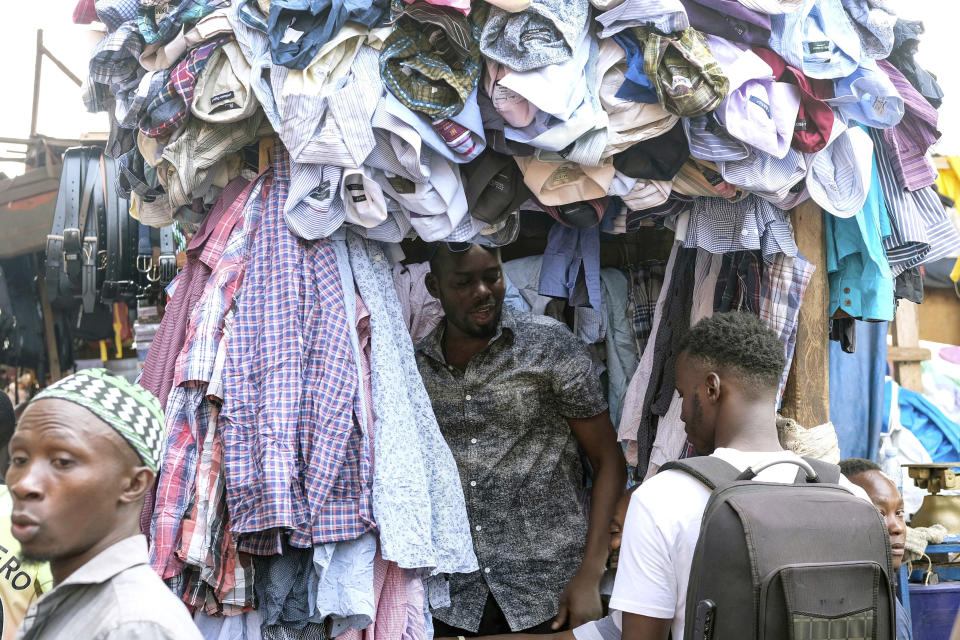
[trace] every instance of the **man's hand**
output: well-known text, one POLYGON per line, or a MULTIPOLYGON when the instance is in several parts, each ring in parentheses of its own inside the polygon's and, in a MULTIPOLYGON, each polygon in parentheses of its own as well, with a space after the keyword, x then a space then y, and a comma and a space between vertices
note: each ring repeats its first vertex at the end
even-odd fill
POLYGON ((573 629, 587 622, 600 619, 603 615, 599 589, 600 577, 591 576, 581 571, 576 574, 565 587, 560 597, 558 614, 552 625, 552 629, 556 631, 562 628, 569 621, 568 629, 573 629))

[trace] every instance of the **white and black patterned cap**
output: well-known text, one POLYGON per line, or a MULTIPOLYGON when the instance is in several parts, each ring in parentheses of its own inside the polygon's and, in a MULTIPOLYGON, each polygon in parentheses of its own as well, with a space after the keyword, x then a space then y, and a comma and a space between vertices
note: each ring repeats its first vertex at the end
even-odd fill
POLYGON ((158 401, 149 391, 103 368, 83 369, 45 388, 34 397, 32 403, 49 397, 69 401, 84 407, 115 429, 136 451, 144 464, 156 472, 159 466, 164 444, 164 416, 158 401))

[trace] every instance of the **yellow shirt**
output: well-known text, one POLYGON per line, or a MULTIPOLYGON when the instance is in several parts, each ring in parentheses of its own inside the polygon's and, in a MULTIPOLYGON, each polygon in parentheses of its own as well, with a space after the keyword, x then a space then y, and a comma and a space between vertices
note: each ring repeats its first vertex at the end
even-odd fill
POLYGON ((2 632, 0 640, 14 640, 18 629, 30 604, 44 592, 50 590, 53 585, 53 578, 47 563, 39 565, 24 565, 19 558, 20 548, 18 541, 11 534, 12 499, 7 485, 0 485, 0 601, 2 624, 2 632))

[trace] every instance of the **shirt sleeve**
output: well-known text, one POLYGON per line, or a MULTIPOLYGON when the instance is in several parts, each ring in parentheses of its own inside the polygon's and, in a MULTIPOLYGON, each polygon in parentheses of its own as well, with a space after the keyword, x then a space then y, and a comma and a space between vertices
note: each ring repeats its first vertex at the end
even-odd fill
POLYGON ((676 610, 678 586, 669 544, 641 497, 639 489, 632 498, 625 521, 615 584, 609 604, 610 608, 629 613, 662 619, 674 619, 676 610))
POLYGON ((175 632, 166 626, 150 621, 133 621, 120 624, 96 636, 95 640, 201 640, 202 637, 196 627, 191 624, 192 629, 182 629, 175 632))
POLYGON ((599 379, 594 370, 593 363, 586 346, 565 327, 561 326, 556 329, 556 338, 550 341, 550 346, 559 357, 553 369, 552 388, 560 414, 567 418, 581 419, 593 417, 607 410, 608 406, 599 379))

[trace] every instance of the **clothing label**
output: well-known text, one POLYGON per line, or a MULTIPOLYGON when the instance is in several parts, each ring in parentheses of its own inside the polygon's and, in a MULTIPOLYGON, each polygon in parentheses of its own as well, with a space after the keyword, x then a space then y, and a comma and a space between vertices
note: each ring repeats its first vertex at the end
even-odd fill
POLYGON ((757 96, 750 96, 749 101, 755 104, 762 108, 766 114, 768 118, 772 119, 770 105, 765 102, 757 96))
POLYGON ((230 99, 234 97, 235 93, 234 91, 227 91, 213 96, 210 100, 211 104, 216 104, 225 100, 230 99))
POLYGON ((506 193, 508 190, 510 182, 510 177, 502 173, 494 176, 488 184, 488 187, 495 189, 498 191, 506 193))
POLYGON ((327 200, 330 196, 330 181, 326 180, 322 182, 310 193, 309 197, 321 201, 327 200))
POLYGON ((808 42, 807 45, 808 52, 811 54, 823 53, 828 52, 831 48, 831 41, 825 40, 821 41, 808 42))
POLYGON ((550 42, 554 40, 554 35, 551 29, 543 27, 532 28, 522 33, 519 39, 521 44, 525 44, 534 41, 550 42))
POLYGON ((798 119, 795 124, 794 131, 806 131, 808 125, 806 119, 798 119))
POLYGON ((347 184, 346 188, 350 193, 351 200, 355 203, 364 202, 367 200, 364 189, 362 184, 355 183, 353 184, 347 184))
POLYGON ((736 31, 738 35, 743 36, 746 31, 746 29, 743 23, 735 20, 727 15, 723 15, 723 17, 728 24, 732 28, 736 31))
POLYGON ((874 99, 872 106, 873 111, 879 116, 883 116, 888 102, 887 97, 879 96, 874 99))
POLYGON ((304 34, 304 32, 295 29, 291 26, 288 26, 285 31, 281 39, 281 43, 297 43, 301 39, 304 34))
POLYGON ((701 167, 700 171, 703 176, 713 187, 717 187, 719 185, 724 182, 723 177, 717 172, 705 167, 701 167))
POLYGON ((396 175, 394 176, 387 176, 387 180, 388 182, 398 194, 409 194, 415 192, 415 184, 410 180, 396 175))
POLYGON ((495 108, 499 110, 507 106, 511 106, 526 101, 521 95, 506 87, 496 84, 494 87, 491 99, 495 108))
POLYGON ((229 102, 217 106, 210 110, 210 114, 214 114, 235 109, 240 108, 240 104, 233 102, 229 102))
POLYGON ((547 185, 551 188, 559 187, 573 182, 579 179, 585 175, 583 171, 576 165, 569 163, 565 163, 554 170, 547 181, 547 185))
POLYGON ((693 86, 692 80, 684 76, 678 75, 673 77, 672 89, 675 91, 680 87, 690 90, 693 86))

